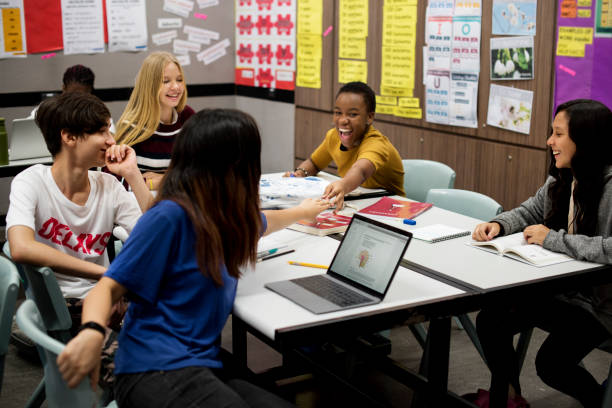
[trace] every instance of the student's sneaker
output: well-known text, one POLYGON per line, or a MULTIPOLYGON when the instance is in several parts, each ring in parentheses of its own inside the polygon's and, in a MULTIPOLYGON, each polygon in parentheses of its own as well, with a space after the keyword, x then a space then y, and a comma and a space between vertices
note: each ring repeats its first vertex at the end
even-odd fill
MULTIPOLYGON (((477 393, 466 394, 461 397, 481 408, 489 408, 490 393, 487 390, 479 389, 477 393)), ((520 395, 516 395, 513 399, 509 398, 507 404, 507 408, 529 408, 530 406, 524 398, 520 395)))
POLYGON ((15 345, 20 355, 33 362, 40 362, 40 358, 37 351, 35 343, 20 330, 14 321, 13 321, 10 338, 10 343, 15 345))

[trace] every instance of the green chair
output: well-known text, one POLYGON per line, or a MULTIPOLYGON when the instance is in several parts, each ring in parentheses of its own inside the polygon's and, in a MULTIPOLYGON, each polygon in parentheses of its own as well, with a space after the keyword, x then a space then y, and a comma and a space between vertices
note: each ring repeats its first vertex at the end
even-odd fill
POLYGON ((490 197, 476 192, 466 190, 454 189, 437 189, 430 189, 426 197, 426 202, 431 203, 435 206, 474 218, 486 221, 490 220, 503 211, 502 206, 490 197))
POLYGON ((402 161, 404 172, 404 189, 407 198, 421 202, 425 202, 428 191, 434 188, 453 188, 455 180, 456 174, 454 170, 445 164, 435 161, 411 159, 402 161))
MULTIPOLYGON (((74 389, 69 388, 62 378, 57 365, 56 360, 57 356, 62 352, 65 346, 63 343, 48 335, 41 315, 33 300, 27 299, 20 307, 17 312, 17 323, 21 330, 36 343, 43 352, 43 362, 45 381, 46 397, 47 403, 50 408, 75 408, 96 406, 100 406, 96 395, 90 386, 88 377, 83 379, 81 383, 74 389)), ((116 407, 116 403, 113 401, 106 407, 116 407)))
POLYGON ((4 367, 5 357, 8 351, 8 346, 19 287, 19 275, 15 266, 10 260, 0 256, 0 394, 2 389, 4 367))

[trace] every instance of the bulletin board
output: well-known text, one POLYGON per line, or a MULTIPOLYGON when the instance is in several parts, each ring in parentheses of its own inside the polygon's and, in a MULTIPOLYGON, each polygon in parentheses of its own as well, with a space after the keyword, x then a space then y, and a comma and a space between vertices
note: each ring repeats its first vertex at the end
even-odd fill
MULTIPOLYGON (((551 23, 556 15, 557 2, 538 0, 536 14, 537 22, 536 33, 533 39, 534 79, 526 80, 507 80, 501 81, 491 80, 491 57, 490 40, 499 36, 492 34, 492 1, 482 1, 481 37, 480 42, 480 74, 478 79, 477 128, 443 125, 427 122, 423 113, 423 119, 411 119, 376 113, 376 121, 400 124, 425 131, 430 130, 529 147, 543 149, 551 120, 554 77, 554 69, 555 25, 551 23), (529 134, 523 134, 487 125, 488 100, 491 83, 533 92, 532 111, 529 134)), ((318 110, 331 111, 335 94, 341 86, 338 67, 339 59, 339 46, 340 0, 324 0, 322 33, 331 26, 333 29, 328 36, 322 38, 321 85, 318 89, 297 86, 295 96, 296 106, 318 110)), ((383 5, 386 0, 369 2, 366 45, 367 82, 379 96, 381 89, 383 18, 383 5)), ((423 84, 423 56, 422 49, 425 44, 425 29, 427 0, 418 0, 415 54, 415 76, 413 97, 420 99, 420 107, 424 109, 425 88, 423 84)))
MULTIPOLYGON (((151 40, 151 35, 167 30, 158 28, 158 18, 180 18, 175 14, 163 11, 163 1, 146 1, 146 10, 148 37, 147 51, 141 52, 107 52, 88 55, 84 54, 64 55, 60 49, 52 57, 41 59, 42 54, 28 54, 26 58, 9 58, 0 60, 0 92, 4 94, 52 91, 61 89, 61 79, 66 68, 76 64, 81 64, 90 67, 96 75, 95 85, 96 89, 103 89, 133 87, 136 75, 144 58, 152 51, 173 51, 172 43, 161 45, 154 44, 151 40)), ((198 11, 198 2, 195 2, 194 11, 188 17, 183 19, 183 27, 178 28, 178 38, 186 39, 187 35, 182 32, 185 25, 190 25, 218 32, 221 40, 228 39, 229 45, 224 56, 207 65, 197 61, 194 53, 190 53, 191 63, 184 67, 187 85, 234 83, 234 5, 232 1, 218 1, 216 5, 198 11), (206 20, 195 17, 195 13, 206 14, 206 20)), ((49 30, 51 40, 58 37, 56 27, 45 26, 41 21, 39 30, 49 30)), ((60 0, 53 0, 59 7, 60 0)))

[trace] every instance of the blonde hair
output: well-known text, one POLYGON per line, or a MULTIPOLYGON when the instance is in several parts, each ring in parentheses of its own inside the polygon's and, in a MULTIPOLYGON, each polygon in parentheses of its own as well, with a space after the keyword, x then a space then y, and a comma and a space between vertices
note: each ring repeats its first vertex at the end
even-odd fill
MULTIPOLYGON (((115 137, 116 143, 123 143, 132 146, 148 139, 156 130, 160 121, 161 110, 159 96, 163 81, 163 74, 165 67, 170 63, 174 63, 178 68, 181 76, 185 82, 183 69, 177 59, 171 54, 167 52, 153 52, 144 60, 136 78, 135 86, 132 92, 126 107, 118 122, 115 137)), ((185 107, 187 96, 186 86, 176 108, 177 112, 181 112, 185 107)))

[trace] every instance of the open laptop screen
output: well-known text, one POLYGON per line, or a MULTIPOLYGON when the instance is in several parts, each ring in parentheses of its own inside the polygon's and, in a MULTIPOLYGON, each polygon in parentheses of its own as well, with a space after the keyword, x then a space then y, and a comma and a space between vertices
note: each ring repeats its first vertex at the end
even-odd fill
POLYGON ((384 295, 403 255, 411 236, 409 232, 403 231, 390 226, 385 226, 378 222, 355 215, 329 268, 329 273, 335 276, 339 275, 368 289, 380 295, 384 295))

